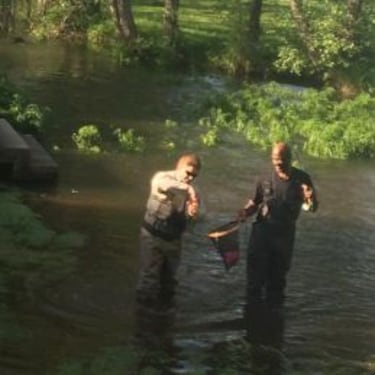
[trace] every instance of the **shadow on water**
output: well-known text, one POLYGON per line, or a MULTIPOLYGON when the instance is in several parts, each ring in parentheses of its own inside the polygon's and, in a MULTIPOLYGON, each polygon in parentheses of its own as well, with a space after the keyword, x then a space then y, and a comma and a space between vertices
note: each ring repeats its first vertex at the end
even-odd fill
POLYGON ((261 303, 252 305, 249 300, 244 317, 244 323, 246 330, 246 338, 250 344, 250 353, 252 365, 254 372, 259 371, 263 371, 263 373, 278 375, 285 373, 287 362, 286 358, 283 352, 285 315, 282 308, 273 310, 261 303))
POLYGON ((145 370, 152 368, 161 370, 167 372, 175 366, 175 361, 178 356, 178 351, 174 343, 175 307, 153 309, 152 307, 138 305, 135 312, 136 317, 135 330, 133 342, 135 349, 142 354, 136 369, 141 373, 145 370))

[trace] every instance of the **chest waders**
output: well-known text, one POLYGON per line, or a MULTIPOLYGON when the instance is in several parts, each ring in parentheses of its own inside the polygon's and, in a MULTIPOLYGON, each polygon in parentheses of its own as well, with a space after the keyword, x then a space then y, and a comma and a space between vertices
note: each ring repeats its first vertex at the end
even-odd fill
POLYGON ((149 199, 141 233, 141 242, 140 246, 141 258, 141 263, 140 276, 137 288, 137 297, 139 302, 150 307, 158 306, 159 303, 168 304, 172 302, 176 284, 176 275, 180 260, 181 247, 180 238, 186 227, 187 223, 187 219, 185 215, 185 203, 178 206, 174 204, 172 200, 168 199, 160 199, 155 195, 149 199))
POLYGON ((289 211, 289 206, 285 199, 288 194, 288 190, 294 188, 292 183, 286 187, 285 196, 280 197, 280 192, 275 191, 277 187, 273 177, 269 180, 262 181, 261 186, 263 199, 259 206, 257 217, 253 225, 249 243, 247 261, 247 293, 248 303, 265 299, 268 304, 273 305, 281 305, 284 299, 284 290, 286 286, 286 276, 289 269, 293 250, 295 227, 295 222, 292 217, 292 212, 289 211))

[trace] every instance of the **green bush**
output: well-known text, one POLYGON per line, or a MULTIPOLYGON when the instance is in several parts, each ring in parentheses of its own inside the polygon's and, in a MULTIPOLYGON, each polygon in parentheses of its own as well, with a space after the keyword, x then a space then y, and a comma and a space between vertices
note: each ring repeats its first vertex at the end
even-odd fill
POLYGON ((199 123, 205 129, 201 137, 205 143, 212 146, 216 143, 210 139, 219 137, 218 131, 234 131, 240 133, 250 142, 263 148, 267 148, 274 142, 281 139, 289 142, 302 149, 310 155, 318 157, 343 159, 354 158, 370 158, 375 156, 375 98, 369 94, 363 93, 355 98, 342 101, 338 99, 333 89, 322 90, 306 89, 279 85, 272 83, 265 85, 252 85, 233 93, 219 96, 212 100, 208 114, 200 119, 199 123))
POLYGON ((90 46, 93 47, 103 48, 103 46, 108 45, 108 41, 114 40, 114 36, 116 32, 114 23, 110 20, 92 25, 90 25, 87 31, 87 39, 90 46))
POLYGON ((145 141, 144 137, 135 135, 134 129, 122 130, 124 129, 116 128, 113 133, 116 138, 121 150, 131 152, 140 152, 144 151, 145 147, 145 141))
POLYGON ((102 142, 102 138, 99 130, 97 126, 92 124, 90 125, 84 125, 77 130, 79 131, 72 133, 72 139, 78 150, 88 153, 100 153, 102 150, 101 146, 102 142))
POLYGON ((46 114, 50 110, 46 107, 42 108, 35 104, 29 102, 26 97, 19 93, 17 93, 15 87, 8 81, 6 77, 0 77, 0 116, 8 120, 16 129, 22 133, 41 134, 44 130, 46 114))

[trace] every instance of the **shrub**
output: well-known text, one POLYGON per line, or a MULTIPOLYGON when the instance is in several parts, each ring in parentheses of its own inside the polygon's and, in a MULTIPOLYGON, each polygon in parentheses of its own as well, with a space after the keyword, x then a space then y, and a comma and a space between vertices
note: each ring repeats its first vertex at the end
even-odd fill
POLYGON ((29 102, 26 97, 21 94, 16 92, 16 90, 5 77, 0 77, 0 117, 6 118, 16 129, 22 133, 30 133, 35 135, 42 133, 45 123, 46 114, 50 110, 46 107, 42 108, 35 104, 29 102))
POLYGON ((145 141, 144 137, 135 135, 134 129, 122 130, 124 129, 116 128, 113 133, 117 139, 117 141, 119 145, 121 150, 131 152, 140 152, 144 151, 145 147, 145 141))
POLYGON ((78 150, 89 153, 101 153, 101 147, 102 139, 99 130, 96 125, 84 125, 77 130, 79 131, 72 133, 72 139, 78 149, 78 150))
POLYGON ((344 159, 375 156, 375 99, 369 94, 363 93, 355 98, 341 101, 337 98, 333 88, 320 91, 312 89, 303 89, 271 83, 267 85, 256 85, 248 86, 236 92, 218 97, 206 116, 201 118, 199 122, 205 129, 201 137, 207 145, 214 146, 213 136, 219 137, 218 131, 234 131, 243 135, 250 142, 263 148, 269 147, 274 141, 282 139, 291 143, 302 149, 309 154, 315 157, 344 159))

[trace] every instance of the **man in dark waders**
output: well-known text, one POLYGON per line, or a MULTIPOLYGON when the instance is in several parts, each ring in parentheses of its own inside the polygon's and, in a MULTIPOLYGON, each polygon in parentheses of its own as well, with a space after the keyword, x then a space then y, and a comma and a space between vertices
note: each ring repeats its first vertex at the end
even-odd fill
POLYGON ((255 192, 238 214, 238 219, 244 221, 247 217, 256 214, 256 218, 253 224, 248 247, 247 266, 247 302, 249 306, 254 303, 264 301, 271 308, 282 307, 285 298, 284 293, 286 286, 286 276, 290 268, 294 244, 296 224, 301 208, 306 211, 315 212, 318 206, 316 193, 310 177, 306 172, 292 166, 291 161, 292 157, 290 148, 285 142, 278 142, 273 145, 271 158, 273 169, 270 175, 262 178, 257 182, 255 192))

